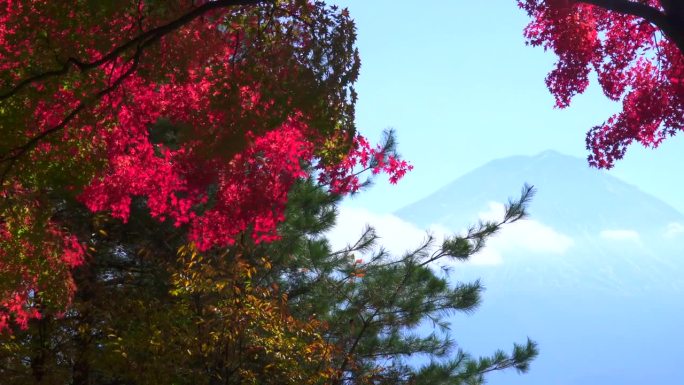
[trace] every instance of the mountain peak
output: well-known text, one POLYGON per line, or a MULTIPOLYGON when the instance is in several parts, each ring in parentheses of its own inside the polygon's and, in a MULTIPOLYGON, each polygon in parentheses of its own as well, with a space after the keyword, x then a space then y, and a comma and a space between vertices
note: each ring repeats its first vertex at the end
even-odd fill
POLYGON ((568 155, 563 154, 555 150, 549 149, 541 152, 537 154, 537 155, 533 157, 539 159, 541 158, 554 157, 567 157, 568 155))
POLYGON ((477 219, 479 213, 487 209, 491 202, 506 202, 508 197, 515 197, 525 183, 536 186, 537 193, 529 208, 531 218, 556 225, 563 230, 574 232, 580 229, 598 231, 606 229, 663 228, 673 222, 684 223, 684 216, 675 209, 657 198, 601 170, 590 168, 585 160, 550 150, 531 156, 513 156, 494 160, 458 178, 433 194, 398 211, 398 215, 418 225, 426 226, 436 223, 458 229, 477 219))
POLYGON ((545 151, 534 156, 514 156, 492 161, 456 179, 435 193, 398 211, 399 217, 420 227, 436 225, 458 232, 486 213, 496 212, 490 202, 504 203, 509 196, 514 197, 524 183, 535 185, 538 190, 529 207, 529 220, 506 226, 488 242, 480 255, 499 257, 494 264, 477 263, 475 255, 469 263, 452 268, 450 278, 461 281, 482 280, 487 287, 486 298, 481 309, 474 315, 477 319, 455 324, 462 335, 460 344, 479 346, 485 341, 498 341, 513 337, 511 330, 528 332, 545 348, 530 377, 493 377, 492 383, 519 384, 596 384, 615 383, 626 384, 653 383, 651 372, 644 374, 644 368, 665 368, 652 371, 663 375, 655 383, 676 384, 678 361, 663 363, 659 356, 644 364, 644 356, 632 352, 666 350, 668 357, 679 357, 677 350, 683 345, 678 321, 684 316, 680 298, 684 289, 684 215, 658 199, 602 171, 590 168, 585 160, 552 151, 545 151), (609 363, 597 369, 595 364, 597 357, 609 363), (587 341, 591 342, 591 351, 587 353, 587 341), (582 359, 567 361, 570 356, 582 359), (558 362, 566 366, 559 371, 558 362))
POLYGON ((564 161, 568 161, 580 164, 580 161, 584 166, 588 166, 587 165, 586 161, 580 158, 559 152, 555 150, 549 149, 530 157, 532 160, 537 161, 543 160, 547 161, 549 160, 564 161))

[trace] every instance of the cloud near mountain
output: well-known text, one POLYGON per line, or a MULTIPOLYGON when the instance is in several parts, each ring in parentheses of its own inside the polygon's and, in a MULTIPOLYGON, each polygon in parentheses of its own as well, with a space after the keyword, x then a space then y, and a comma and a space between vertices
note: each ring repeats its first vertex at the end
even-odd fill
POLYGON ((667 226, 664 233, 664 237, 669 239, 676 238, 684 234, 684 224, 677 222, 672 222, 667 225, 667 226))
MULTIPOLYGON (((400 255, 421 245, 430 233, 439 242, 454 231, 441 225, 435 224, 422 228, 404 220, 395 215, 374 213, 366 209, 342 206, 340 210, 336 226, 328 234, 329 240, 333 249, 338 250, 356 241, 366 226, 372 226, 380 237, 379 245, 396 255, 400 255)), ((511 251, 542 255, 553 254, 557 255, 566 253, 574 244, 574 240, 570 237, 555 230, 551 227, 535 220, 526 219, 504 226, 501 232, 492 237, 485 248, 479 253, 471 258, 469 264, 494 266, 504 263, 504 256, 511 251)), ((504 214, 504 204, 496 202, 490 202, 478 215, 479 219, 496 221, 501 220, 504 214)))
MULTIPOLYGON (((575 243, 571 237, 556 230, 550 226, 538 221, 530 219, 526 219, 507 225, 487 244, 487 248, 492 249, 500 253, 505 253, 509 251, 513 251, 525 253, 546 254, 565 254, 575 243)), ((496 202, 490 202, 488 210, 483 212, 479 213, 479 218, 483 220, 500 220, 504 214, 504 204, 496 202)))
POLYGON ((427 238, 428 233, 432 234, 436 239, 442 239, 450 233, 445 227, 437 225, 422 229, 394 215, 374 213, 366 209, 341 206, 336 225, 327 235, 333 249, 338 250, 356 241, 362 233, 366 226, 372 226, 380 237, 378 244, 394 254, 401 254, 416 248, 427 238))
POLYGON ((494 385, 639 385, 644 384, 681 385, 681 358, 684 354, 684 334, 681 330, 684 308, 681 301, 684 285, 684 215, 664 202, 604 172, 588 168, 585 161, 550 151, 533 156, 516 156, 495 160, 455 179, 432 194, 397 211, 396 215, 415 228, 437 223, 448 229, 461 229, 478 218, 496 220, 502 217, 504 199, 515 194, 524 182, 536 186, 537 192, 528 207, 529 219, 508 225, 486 245, 477 266, 464 265, 451 271, 453 282, 481 280, 486 288, 483 305, 470 319, 453 318, 460 346, 481 348, 500 347, 500 343, 529 335, 539 343, 542 353, 526 377, 510 373, 493 375, 488 383, 494 385))

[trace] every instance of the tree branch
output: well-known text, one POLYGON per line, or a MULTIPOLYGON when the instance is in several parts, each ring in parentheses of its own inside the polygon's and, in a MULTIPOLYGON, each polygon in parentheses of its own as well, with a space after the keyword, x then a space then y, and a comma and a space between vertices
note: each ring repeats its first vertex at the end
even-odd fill
POLYGON ((7 154, 0 154, 0 163, 6 163, 4 168, 0 174, 0 186, 3 184, 11 169, 17 161, 34 147, 41 140, 50 135, 62 130, 89 104, 100 99, 120 86, 124 80, 136 71, 144 49, 158 41, 164 36, 174 31, 211 10, 242 5, 252 5, 273 1, 271 0, 217 0, 203 4, 173 21, 145 32, 114 49, 100 59, 90 62, 83 62, 74 58, 69 58, 62 68, 58 70, 48 71, 23 80, 8 91, 0 95, 0 100, 9 98, 31 83, 49 78, 66 74, 71 66, 75 66, 83 72, 96 68, 104 64, 115 60, 128 50, 135 47, 131 65, 128 70, 106 88, 97 92, 89 103, 81 102, 58 124, 34 136, 22 145, 11 150, 7 154))
POLYGON ((255 5, 259 3, 271 2, 268 0, 214 0, 206 3, 198 7, 178 18, 168 23, 149 30, 115 48, 108 53, 97 60, 88 62, 84 62, 76 58, 71 57, 65 62, 61 68, 44 72, 25 79, 21 81, 7 91, 0 93, 0 100, 6 99, 11 97, 25 87, 35 82, 66 74, 72 66, 78 68, 81 72, 86 72, 114 60, 126 51, 134 47, 157 41, 163 37, 206 13, 211 10, 236 6, 247 5, 255 5))
POLYGON ((623 14, 640 17, 648 21, 661 28, 662 28, 662 23, 666 22, 666 18, 664 14, 655 8, 642 3, 625 0, 580 0, 579 2, 595 5, 605 9, 623 14))
POLYGON ((642 3, 626 0, 580 0, 580 2, 597 6, 617 13, 639 17, 658 27, 663 33, 677 45, 680 51, 684 55, 684 25, 683 21, 678 13, 671 14, 663 13, 658 9, 642 3))
MULTIPOLYGON (((63 129, 87 106, 86 102, 82 101, 58 124, 34 136, 21 146, 0 157, 0 163, 8 162, 0 175, 0 187, 4 182, 6 177, 16 161, 37 145, 39 141, 48 136, 63 129)), ((120 86, 126 78, 128 78, 137 68, 142 51, 142 46, 136 52, 131 61, 130 67, 118 78, 109 86, 95 94, 93 100, 98 100, 111 92, 120 86)))

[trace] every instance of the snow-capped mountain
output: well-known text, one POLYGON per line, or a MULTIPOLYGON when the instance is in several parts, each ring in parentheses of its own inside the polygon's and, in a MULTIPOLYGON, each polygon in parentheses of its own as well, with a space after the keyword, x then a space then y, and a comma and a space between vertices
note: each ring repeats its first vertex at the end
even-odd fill
MULTIPOLYGON (((398 211, 398 217, 419 226, 439 225, 456 232, 484 215, 493 220, 509 197, 514 197, 524 183, 534 185, 537 192, 529 206, 528 221, 511 225, 511 230, 504 228, 502 238, 493 243, 509 243, 499 252, 501 267, 476 269, 483 279, 494 273, 498 278, 490 280, 492 285, 500 284, 519 289, 527 288, 536 290, 566 285, 572 290, 603 290, 616 294, 637 293, 655 289, 684 291, 684 215, 660 200, 602 171, 589 168, 584 160, 548 151, 533 157, 517 156, 493 161, 457 179, 433 194, 398 211)), ((473 269, 466 264, 463 269, 473 269)))
POLYGON ((517 156, 493 161, 457 179, 433 194, 398 211, 396 216, 424 228, 437 225, 457 232, 479 218, 495 218, 508 197, 514 197, 524 183, 535 185, 537 192, 529 207, 530 219, 511 225, 489 243, 488 257, 476 262, 452 265, 453 280, 481 279, 487 288, 481 308, 470 317, 456 316, 452 332, 466 350, 484 354, 529 336, 540 343, 541 354, 529 373, 523 376, 507 373, 493 375, 489 384, 573 385, 640 384, 679 385, 684 383, 680 369, 684 362, 684 333, 680 326, 684 321, 684 215, 660 200, 604 172, 588 168, 584 160, 549 151, 534 156, 517 156))

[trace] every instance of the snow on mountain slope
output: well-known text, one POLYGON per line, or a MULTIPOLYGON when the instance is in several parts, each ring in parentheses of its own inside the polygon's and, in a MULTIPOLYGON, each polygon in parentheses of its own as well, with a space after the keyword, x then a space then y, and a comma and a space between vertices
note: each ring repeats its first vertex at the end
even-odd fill
MULTIPOLYGON (((684 290, 684 215, 660 200, 604 172, 588 168, 585 161, 550 151, 532 157, 518 156, 493 161, 459 178, 433 194, 398 211, 397 216, 419 227, 440 225, 457 232, 480 218, 494 219, 501 216, 507 197, 514 197, 524 183, 533 184, 538 191, 530 204, 528 220, 511 225, 490 243, 490 253, 496 252, 503 261, 500 267, 489 269, 478 267, 475 272, 495 285, 499 284, 516 289, 534 289, 567 286, 571 289, 604 290, 615 293, 636 293, 652 290, 684 290)), ((466 264, 458 270, 474 270, 466 264)))
POLYGON ((452 280, 470 280, 481 278, 486 288, 481 307, 471 316, 457 315, 453 317, 452 333, 463 348, 476 354, 488 354, 513 342, 522 342, 528 336, 540 344, 541 353, 528 374, 519 377, 513 372, 493 373, 489 385, 634 385, 643 384, 684 385, 681 368, 684 351, 684 333, 681 329, 684 311, 684 215, 662 201, 604 172, 588 168, 583 160, 548 151, 532 157, 518 156, 493 161, 457 179, 433 194, 398 211, 397 216, 417 227, 441 226, 457 232, 479 218, 495 218, 508 197, 514 197, 524 183, 533 184, 539 191, 529 206, 530 219, 507 226, 483 251, 499 262, 490 264, 450 263, 452 280))

